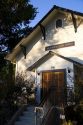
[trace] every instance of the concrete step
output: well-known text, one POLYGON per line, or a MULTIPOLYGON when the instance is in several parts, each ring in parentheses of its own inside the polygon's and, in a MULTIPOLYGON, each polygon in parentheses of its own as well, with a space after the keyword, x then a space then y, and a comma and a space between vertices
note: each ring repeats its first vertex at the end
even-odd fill
POLYGON ((27 111, 24 111, 22 116, 20 116, 18 121, 16 121, 14 125, 35 125, 35 114, 34 109, 35 111, 35 106, 28 106, 26 110, 27 111))

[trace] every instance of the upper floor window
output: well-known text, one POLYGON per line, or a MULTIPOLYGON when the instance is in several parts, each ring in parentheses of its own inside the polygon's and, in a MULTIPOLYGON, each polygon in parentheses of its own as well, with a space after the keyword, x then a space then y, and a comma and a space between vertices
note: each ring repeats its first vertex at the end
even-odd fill
POLYGON ((57 19, 56 22, 56 28, 58 28, 62 27, 62 19, 57 19))

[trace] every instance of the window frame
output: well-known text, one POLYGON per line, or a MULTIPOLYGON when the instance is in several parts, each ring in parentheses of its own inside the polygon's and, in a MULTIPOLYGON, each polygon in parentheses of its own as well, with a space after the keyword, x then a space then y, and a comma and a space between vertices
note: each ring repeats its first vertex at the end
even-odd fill
POLYGON ((59 18, 57 19, 56 20, 56 29, 64 27, 63 26, 63 19, 59 18), (58 26, 57 28, 57 21, 60 20, 62 21, 62 26, 58 26))

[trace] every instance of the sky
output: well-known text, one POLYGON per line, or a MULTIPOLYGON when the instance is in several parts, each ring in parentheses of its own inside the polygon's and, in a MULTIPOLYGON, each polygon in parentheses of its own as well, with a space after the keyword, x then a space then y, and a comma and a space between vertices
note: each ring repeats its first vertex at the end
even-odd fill
POLYGON ((66 8, 74 10, 74 11, 83 12, 83 0, 30 0, 30 3, 35 7, 39 9, 37 10, 38 12, 34 20, 32 21, 31 22, 30 26, 35 26, 45 15, 53 6, 54 5, 55 5, 66 8))

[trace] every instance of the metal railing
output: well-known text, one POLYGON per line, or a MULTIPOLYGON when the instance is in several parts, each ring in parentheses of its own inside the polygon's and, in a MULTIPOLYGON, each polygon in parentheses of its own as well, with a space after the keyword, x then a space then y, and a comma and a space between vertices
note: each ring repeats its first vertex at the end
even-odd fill
POLYGON ((58 110, 61 112, 62 112, 62 108, 67 106, 67 105, 75 103, 74 102, 74 88, 72 87, 60 88, 58 92, 60 95, 60 97, 57 96, 59 95, 56 95, 57 88, 52 86, 49 90, 47 94, 43 99, 39 105, 40 106, 35 107, 36 116, 35 119, 35 125, 43 125, 43 122, 46 120, 44 120, 48 115, 50 111, 50 110, 54 105, 56 108, 56 110, 58 106, 58 110))
POLYGON ((41 125, 42 122, 44 118, 49 111, 52 105, 51 104, 49 100, 50 92, 51 94, 50 88, 46 96, 44 97, 39 105, 40 106, 35 107, 36 116, 35 119, 35 125, 41 125))
POLYGON ((67 88, 66 92, 67 90, 67 105, 70 105, 75 103, 75 96, 74 87, 67 87, 66 90, 67 88))

